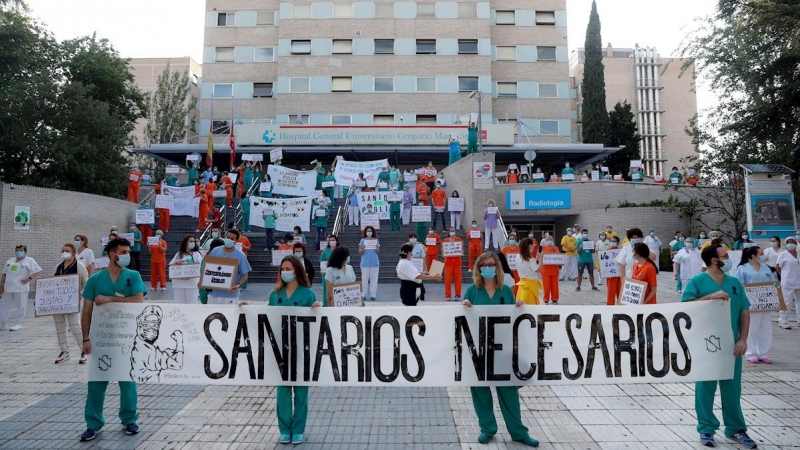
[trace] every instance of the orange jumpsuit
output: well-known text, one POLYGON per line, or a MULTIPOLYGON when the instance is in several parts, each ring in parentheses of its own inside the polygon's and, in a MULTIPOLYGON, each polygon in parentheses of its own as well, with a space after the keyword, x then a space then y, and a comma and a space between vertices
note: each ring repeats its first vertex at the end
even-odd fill
MULTIPOLYGON (((158 229, 168 233, 170 224, 170 209, 158 208, 157 207, 156 212, 159 218, 158 221, 158 229)), ((162 190, 161 188, 161 184, 156 184, 154 189, 155 189, 156 194, 161 195, 162 190)))
POLYGON ((418 197, 418 201, 421 201, 425 206, 429 206, 430 204, 428 192, 428 187, 425 183, 419 180, 416 185, 416 189, 418 197))
MULTIPOLYGON (((509 254, 520 254, 519 245, 514 246, 508 245, 501 250, 504 255, 506 255, 507 260, 509 254)), ((517 270, 511 269, 511 274, 517 284, 520 280, 519 275, 517 270)), ((516 298, 516 295, 518 290, 518 286, 516 285, 512 289, 516 298)))
POLYGON ((607 288, 607 305, 616 305, 616 299, 620 293, 621 285, 621 277, 611 277, 605 279, 607 288))
POLYGON ((438 259, 439 247, 442 241, 440 236, 436 233, 431 234, 429 233, 426 237, 426 267, 430 267, 432 260, 438 259), (429 239, 435 239, 435 243, 432 245, 428 245, 427 240, 429 239))
POLYGON ((202 188, 203 187, 199 184, 195 185, 194 184, 195 192, 195 196, 199 195, 200 191, 202 188))
POLYGON ((235 242, 237 243, 241 243, 242 245, 242 251, 247 257, 249 248, 253 246, 252 245, 248 237, 242 236, 235 242))
POLYGON ((199 201, 199 209, 198 222, 197 229, 203 231, 207 225, 206 221, 208 217, 210 211, 209 204, 209 198, 207 194, 198 194, 199 201))
MULTIPOLYGON (((559 299, 559 285, 558 281, 560 269, 560 266, 556 265, 542 265, 540 271, 542 277, 543 287, 543 301, 547 302, 552 300, 556 304, 559 299)), ((551 246, 545 246, 541 247, 541 254, 556 253, 560 253, 560 251, 556 245, 551 246)))
POLYGON ((468 262, 468 270, 472 271, 475 259, 481 254, 483 249, 482 242, 482 232, 477 228, 469 228, 466 232, 469 239, 468 262), (472 233, 476 233, 477 237, 473 237, 472 233))
POLYGON ((517 173, 508 173, 507 176, 507 184, 516 184, 518 181, 519 174, 517 173))
MULTIPOLYGON (((444 279, 445 285, 445 299, 451 299, 451 282, 455 282, 455 297, 461 299, 462 279, 462 256, 451 256, 444 258, 445 268, 445 275, 444 279)), ((442 242, 462 242, 462 239, 458 237, 448 237, 442 242)), ((462 245, 462 253, 463 251, 463 243, 462 245)))
POLYGON ((434 208, 445 208, 446 206, 447 192, 443 189, 439 188, 434 190, 431 196, 433 203, 434 208))
POLYGON ((222 178, 221 183, 225 188, 226 194, 226 205, 231 208, 232 205, 233 189, 232 184, 233 186, 232 180, 226 176, 222 178))
POLYGON ((137 203, 139 202, 139 193, 142 174, 139 170, 132 170, 128 172, 128 180, 127 201, 131 201, 137 203), (133 175, 139 178, 135 182, 129 178, 133 175))
POLYGON ((244 187, 243 179, 244 181, 244 167, 245 166, 241 165, 235 170, 238 174, 237 179, 237 191, 238 195, 242 195, 241 194, 244 190, 243 185, 244 187))
MULTIPOLYGON (((657 274, 654 265, 647 262, 643 264, 635 263, 633 267, 632 278, 639 281, 643 281, 647 283, 647 287, 643 299, 646 299, 653 291, 657 289, 657 274)), ((654 294, 650 300, 645 304, 657 304, 657 295, 654 294)))
POLYGON ((149 247, 151 255, 151 286, 154 290, 157 286, 157 279, 160 279, 160 287, 166 288, 166 258, 167 242, 161 239, 158 245, 150 245, 149 247))

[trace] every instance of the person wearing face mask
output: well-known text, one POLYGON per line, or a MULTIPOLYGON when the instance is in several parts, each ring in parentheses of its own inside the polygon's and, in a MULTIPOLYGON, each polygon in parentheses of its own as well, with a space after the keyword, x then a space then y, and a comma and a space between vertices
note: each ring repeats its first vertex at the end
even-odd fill
POLYGON ((208 223, 208 218, 210 210, 210 205, 211 201, 209 197, 205 188, 201 188, 196 196, 199 200, 198 209, 198 223, 195 232, 200 232, 205 229, 208 223))
POLYGON ((436 232, 432 226, 425 237, 426 253, 426 268, 430 267, 432 261, 438 259, 439 253, 439 247, 442 241, 440 236, 436 232))
POLYGON ((360 265, 362 276, 362 285, 363 287, 362 298, 366 299, 369 294, 371 302, 376 300, 380 261, 379 262, 380 244, 375 229, 371 226, 366 226, 362 233, 362 238, 359 243, 359 252, 361 256, 360 265))
POLYGON ((709 242, 708 236, 706 232, 704 231, 700 231, 698 237, 698 243, 700 246, 701 251, 704 248, 706 243, 709 242))
POLYGON ((594 265, 597 272, 595 276, 598 285, 603 285, 603 279, 600 274, 600 269, 599 252, 608 250, 610 249, 611 241, 607 237, 605 233, 600 233, 598 239, 595 243, 594 265))
POLYGON ((648 246, 643 243, 638 243, 632 246, 634 255, 636 261, 633 266, 632 275, 633 279, 647 283, 647 286, 642 300, 642 304, 657 304, 657 280, 658 268, 650 257, 651 253, 648 246))
POLYGON ((556 254, 560 252, 554 241, 553 237, 549 234, 544 237, 544 246, 542 247, 537 261, 541 267, 540 272, 542 278, 543 294, 542 300, 544 304, 548 304, 552 301, 553 304, 557 304, 559 300, 559 265, 543 264, 543 254, 556 254))
MULTIPOLYGON (((55 361, 55 365, 69 360, 69 344, 67 334, 67 325, 68 325, 78 345, 82 350, 82 333, 79 321, 79 313, 53 314, 54 323, 56 330, 56 335, 58 344, 60 349, 60 353, 55 361)), ((56 268, 54 276, 79 275, 79 293, 81 287, 85 284, 88 279, 89 275, 84 264, 76 259, 76 249, 73 243, 65 243, 61 249, 61 262, 56 268)), ((84 364, 87 362, 86 356, 82 352, 78 364, 84 364)))
POLYGON ((511 269, 510 273, 514 280, 515 284, 513 291, 516 297, 518 289, 516 285, 520 280, 517 268, 520 249, 518 243, 517 234, 512 232, 508 237, 507 245, 500 250, 505 256, 511 269))
POLYGON ((163 232, 160 230, 156 231, 156 236, 160 239, 157 245, 148 244, 151 256, 151 290, 155 291, 158 283, 160 285, 160 289, 165 292, 167 283, 166 274, 166 258, 167 242, 163 238, 163 232))
POLYGON ((442 231, 446 232, 447 226, 445 216, 445 210, 447 197, 446 192, 438 181, 436 184, 436 188, 431 195, 434 211, 432 223, 434 230, 438 222, 437 218, 441 218, 442 226, 442 231))
MULTIPOLYGON (((418 201, 422 203, 423 205, 428 206, 430 205, 429 194, 432 190, 424 180, 424 173, 420 173, 420 179, 416 185, 416 190, 418 201)), ((433 182, 430 184, 433 185, 433 182)))
POLYGON ((348 210, 348 226, 359 226, 360 209, 358 201, 359 198, 357 189, 351 189, 348 194, 347 200, 348 210))
POLYGON ((429 280, 442 281, 442 274, 430 275, 419 271, 411 261, 416 250, 415 244, 410 243, 406 243, 401 246, 399 257, 399 261, 396 267, 396 273, 400 282, 400 289, 399 294, 402 304, 406 306, 416 306, 419 300, 424 300, 425 288, 423 284, 423 280, 429 280))
POLYGON ((580 238, 578 239, 576 249, 578 252, 577 260, 578 268, 577 284, 576 291, 580 291, 580 289, 583 278, 584 271, 588 272, 588 277, 592 287, 592 290, 598 290, 595 285, 594 270, 594 256, 595 250, 591 244, 594 244, 589 237, 588 229, 582 229, 580 238), (593 248, 586 248, 591 246, 593 248))
POLYGON ((76 235, 73 242, 76 249, 77 260, 83 264, 86 268, 90 277, 93 274, 95 265, 94 266, 95 258, 93 251, 88 246, 88 238, 83 235, 76 235))
MULTIPOLYGON (((198 284, 201 278, 197 277, 190 278, 179 278, 171 280, 174 294, 174 302, 180 304, 196 304, 198 299, 199 291, 198 284)), ((194 236, 186 236, 182 241, 179 249, 170 262, 170 266, 193 264, 201 264, 203 259, 202 255, 198 250, 198 244, 194 236)))
POLYGON ((642 231, 638 228, 630 228, 626 232, 628 243, 624 244, 617 257, 618 271, 620 274, 624 274, 624 278, 629 278, 632 276, 634 263, 636 262, 633 247, 638 243, 642 243, 643 237, 642 231))
POLYGON ((313 285, 313 279, 315 275, 315 270, 313 265, 309 258, 306 257, 306 246, 302 243, 296 241, 293 245, 293 255, 301 261, 303 262, 304 268, 309 281, 309 286, 313 285))
POLYGON ((778 258, 785 249, 781 248, 781 241, 779 236, 771 236, 769 240, 769 247, 764 250, 764 254, 767 258, 765 264, 774 269, 776 268, 778 258))
POLYGON ((237 260, 238 264, 234 276, 234 286, 230 289, 215 289, 211 291, 208 301, 209 304, 237 304, 240 294, 240 288, 245 284, 252 269, 244 253, 235 247, 236 242, 240 236, 238 230, 232 229, 226 232, 223 245, 212 250, 207 254, 209 256, 233 259, 237 260))
POLYGON ((207 220, 207 223, 211 225, 212 228, 220 228, 221 230, 222 225, 222 221, 221 206, 217 204, 214 204, 211 214, 211 218, 207 220))
POLYGON ((518 288, 515 299, 526 304, 535 305, 539 305, 539 293, 542 287, 539 277, 540 266, 537 261, 537 256, 532 253, 534 246, 533 241, 529 238, 523 238, 520 242, 519 249, 520 249, 517 261, 517 266, 520 279, 516 284, 518 288))
MULTIPOLYGON (((721 238, 721 234, 719 231, 713 230, 709 232, 708 237, 709 240, 703 244, 702 243, 701 251, 708 247, 708 246, 712 245, 711 241, 715 239, 721 238)), ((701 235, 701 239, 703 239, 702 234, 701 235)))
POLYGON ((644 181, 644 173, 641 168, 642 167, 631 167, 628 174, 633 182, 640 183, 644 181))
POLYGON ((544 183, 545 181, 545 175, 542 171, 541 167, 538 167, 532 177, 533 179, 533 183, 544 183))
POLYGON ((756 448, 756 444, 746 433, 747 428, 741 408, 741 393, 742 355, 746 354, 750 317, 749 309, 750 305, 741 282, 736 277, 725 274, 732 266, 726 247, 719 245, 711 245, 702 251, 701 258, 707 267, 707 271, 696 276, 685 286, 681 301, 726 300, 730 310, 730 319, 730 323, 735 344, 733 351, 735 358, 733 379, 714 381, 716 380, 695 382, 695 411, 698 422, 697 430, 700 434, 700 444, 711 447, 715 446, 714 435, 719 426, 719 421, 714 414, 715 393, 719 384, 722 406, 722 414, 725 426, 724 434, 747 448, 756 448))
POLYGON ((390 231, 400 231, 401 224, 402 200, 402 194, 399 194, 394 186, 390 189, 392 189, 392 195, 390 196, 391 200, 389 202, 390 227, 390 231), (401 198, 397 198, 398 194, 399 196, 401 198))
POLYGON ((324 176, 323 182, 334 182, 334 183, 333 187, 327 187, 323 189, 329 199, 333 200, 335 195, 335 178, 333 175, 331 170, 328 170, 325 177, 324 176))
POLYGON ((141 185, 142 173, 134 166, 128 173, 128 182, 127 197, 127 201, 137 203, 139 202, 139 193, 141 185))
POLYGON ((330 214, 329 210, 325 205, 321 204, 315 209, 314 214, 314 219, 313 224, 315 228, 316 232, 316 248, 320 248, 320 242, 326 240, 328 223, 330 214))
POLYGON ((574 168, 570 167, 570 163, 569 162, 565 162, 565 167, 562 169, 561 174, 561 180, 565 182, 569 182, 574 181, 575 173, 575 172, 574 168))
POLYGON ((230 176, 228 171, 224 171, 220 183, 220 187, 224 189, 226 194, 225 199, 225 203, 223 203, 229 207, 232 207, 233 189, 234 183, 230 176))
MULTIPOLYGON (((333 250, 340 246, 340 243, 338 237, 334 235, 327 235, 327 246, 323 250, 319 258, 320 266, 320 271, 323 282, 323 298, 327 301, 327 284, 325 275, 327 267, 329 266, 329 262, 333 250)), ((327 302, 325 306, 328 306, 327 302)))
POLYGON ((489 199, 486 204, 486 209, 484 214, 485 230, 484 234, 485 238, 485 242, 484 249, 490 249, 488 248, 499 249, 500 247, 500 235, 498 225, 499 210, 494 201, 494 200, 489 199), (491 238, 491 248, 490 245, 490 236, 491 238))
POLYGON ((691 279, 702 271, 703 265, 700 251, 696 247, 694 239, 690 237, 684 240, 682 249, 677 252, 673 258, 674 277, 678 282, 681 288, 687 284, 691 279))
POLYGON ((422 171, 422 181, 426 184, 428 188, 428 192, 432 192, 435 187, 436 176, 438 172, 431 161, 429 161, 422 171))
POLYGON ((461 238, 457 237, 455 227, 451 226, 449 230, 449 236, 442 241, 443 248, 445 243, 457 242, 461 244, 462 254, 455 256, 448 256, 444 257, 445 269, 445 299, 448 301, 457 301, 461 299, 462 281, 462 267, 463 245, 461 238), (451 283, 455 283, 455 297, 451 297, 451 283))
POLYGON ((798 260, 797 246, 798 242, 795 237, 789 237, 784 240, 786 251, 782 252, 778 257, 775 268, 780 276, 785 305, 786 309, 779 312, 779 327, 790 330, 791 326, 789 320, 792 304, 795 304, 797 323, 800 326, 800 292, 800 260, 798 260))
MULTIPOLYGON (((294 256, 285 256, 281 262, 277 283, 270 294, 268 306, 276 306, 308 308, 314 309, 323 305, 317 299, 309 281, 303 269, 303 262, 294 256)), ((279 442, 283 444, 291 443, 297 445, 303 443, 308 411, 308 396, 309 386, 276 386, 276 405, 279 433, 279 442)))
POLYGON ((384 166, 381 171, 378 175, 378 191, 383 191, 381 192, 389 191, 390 183, 390 176, 388 171, 388 167, 384 166))
POLYGON ((651 228, 649 231, 648 236, 645 237, 643 242, 647 245, 650 250, 651 254, 655 255, 656 259, 653 260, 658 262, 658 255, 660 255, 660 250, 662 243, 655 233, 654 229, 651 228))
MULTIPOLYGON (((345 247, 336 246, 330 253, 327 270, 323 275, 325 290, 325 297, 324 306, 333 306, 333 286, 337 285, 353 283, 357 280, 353 267, 350 264, 350 251, 345 247)), ((362 298, 362 306, 366 305, 362 298)))
POLYGON ((611 224, 607 224, 606 227, 605 234, 608 239, 610 239, 613 237, 618 237, 618 235, 614 230, 613 232, 613 228, 611 224))
POLYGON ((461 159, 461 149, 459 141, 460 137, 457 133, 451 133, 448 143, 449 143, 449 165, 453 164, 461 159))
MULTIPOLYGON (((473 275, 473 283, 465 292, 463 306, 470 308, 474 305, 510 305, 523 306, 522 302, 515 301, 511 289, 503 284, 503 270, 497 255, 491 252, 485 252, 478 257, 473 275)), ((512 440, 528 446, 538 447, 539 442, 528 434, 528 428, 522 423, 519 402, 519 388, 512 386, 499 386, 495 389, 506 425, 512 440)), ((490 387, 471 387, 470 391, 477 416, 479 421, 480 432, 478 442, 484 444, 488 443, 498 431, 494 413, 493 401, 490 387)))
MULTIPOLYGON (((81 316, 81 327, 83 335, 83 353, 87 355, 92 353, 90 337, 93 307, 108 303, 142 303, 146 289, 140 274, 127 268, 130 263, 130 242, 122 238, 109 241, 105 249, 109 257, 110 263, 106 270, 99 271, 89 278, 83 288, 82 295, 84 300, 81 316)), ((87 429, 80 437, 81 442, 93 440, 105 423, 104 414, 104 402, 108 381, 89 381, 84 412, 87 429)), ((139 433, 137 407, 138 398, 136 384, 132 381, 119 381, 119 396, 120 400, 119 417, 127 435, 139 433)))
POLYGON ((418 241, 418 235, 412 232, 409 236, 408 244, 412 245, 413 249, 412 254, 412 258, 419 258, 424 259, 426 250, 424 245, 418 241))
POLYGON ((211 228, 211 234, 209 238, 205 242, 202 246, 202 250, 210 250, 212 242, 216 240, 222 241, 221 229, 217 227, 211 228))
POLYGON ((251 232, 250 218, 251 204, 250 198, 247 190, 243 190, 240 201, 240 206, 242 211, 241 222, 241 229, 243 233, 247 233, 251 232))
POLYGON ((393 166, 389 168, 389 178, 390 188, 397 190, 401 190, 402 186, 401 173, 397 167, 393 166))
MULTIPOLYGON (((771 312, 751 310, 745 357, 751 364, 772 364, 772 360, 768 356, 768 352, 771 346, 772 336, 771 312)), ((770 267, 766 265, 767 258, 761 248, 756 245, 743 250, 741 261, 736 271, 736 277, 745 286, 751 283, 777 283, 777 277, 770 267)))
POLYGON ((295 226, 294 229, 294 233, 293 240, 296 242, 300 242, 304 244, 308 243, 307 242, 305 237, 300 226, 295 226))
MULTIPOLYGON (((620 272, 618 271, 616 276, 608 277, 606 278, 607 290, 607 305, 611 306, 616 304, 616 300, 620 293, 621 287, 621 281, 620 272)), ((609 250, 617 250, 619 247, 619 236, 615 236, 606 239, 609 243, 609 250)))
POLYGON ((563 236, 560 243, 561 249, 566 255, 566 263, 561 268, 559 276, 559 280, 566 280, 571 281, 577 279, 577 246, 578 240, 573 231, 573 228, 567 228, 565 237, 563 236))
MULTIPOLYGON (((170 210, 163 208, 156 208, 155 210, 158 221, 158 229, 164 232, 169 232, 170 224, 170 210)), ((164 193, 164 189, 167 185, 165 180, 162 180, 162 182, 155 185, 154 189, 157 195, 160 195, 164 193)))
POLYGON ((742 231, 740 234, 740 238, 735 241, 733 245, 733 250, 742 250, 748 247, 755 245, 755 244, 750 238, 750 234, 746 231, 742 231))
POLYGON ((477 222, 473 220, 467 232, 467 236, 469 240, 468 261, 468 272, 472 272, 475 259, 481 254, 483 248, 482 245, 482 233, 478 227, 477 222))
POLYGON ((415 199, 410 184, 405 184, 403 188, 402 197, 402 222, 403 226, 408 226, 411 220, 411 216, 413 204, 415 199))

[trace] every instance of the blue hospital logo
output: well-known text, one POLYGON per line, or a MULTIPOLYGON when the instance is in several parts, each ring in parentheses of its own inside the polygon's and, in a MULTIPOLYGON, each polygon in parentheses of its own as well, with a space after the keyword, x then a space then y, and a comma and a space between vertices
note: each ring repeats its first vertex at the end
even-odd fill
POLYGON ((270 130, 266 130, 263 134, 262 138, 265 143, 272 143, 275 139, 276 137, 274 133, 270 130))

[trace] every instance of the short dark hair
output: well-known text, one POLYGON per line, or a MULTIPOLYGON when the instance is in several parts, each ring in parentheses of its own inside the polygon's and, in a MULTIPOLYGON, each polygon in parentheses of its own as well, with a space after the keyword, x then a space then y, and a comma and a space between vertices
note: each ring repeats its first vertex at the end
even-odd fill
POLYGON ((711 267, 711 260, 715 258, 719 258, 718 251, 719 248, 722 248, 722 246, 717 244, 712 244, 707 247, 701 252, 701 258, 707 267, 711 267))
POLYGON ((104 250, 105 250, 106 254, 109 254, 117 250, 117 248, 122 246, 131 247, 131 242, 124 238, 117 238, 109 241, 104 250))
POLYGON ((626 235, 629 240, 633 238, 634 236, 643 237, 644 235, 640 228, 631 228, 627 230, 626 231, 626 235))
POLYGON ((237 229, 232 228, 228 230, 227 229, 226 236, 227 234, 227 233, 231 233, 235 235, 237 240, 239 239, 241 235, 237 229))

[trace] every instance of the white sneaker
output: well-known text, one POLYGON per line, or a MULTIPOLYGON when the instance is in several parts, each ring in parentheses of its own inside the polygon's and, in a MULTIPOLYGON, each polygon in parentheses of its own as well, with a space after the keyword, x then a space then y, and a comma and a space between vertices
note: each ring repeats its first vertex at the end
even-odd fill
POLYGON ((162 291, 166 291, 167 289, 163 287, 162 287, 158 290, 162 291))
POLYGON ((22 327, 22 325, 20 324, 16 324, 9 328, 9 331, 17 331, 21 329, 22 327))
POLYGON ((788 322, 786 323, 779 323, 779 327, 785 329, 789 329, 793 328, 791 326, 788 322))
POLYGON ((157 289, 155 287, 151 287, 150 290, 150 291, 154 291, 157 289))

